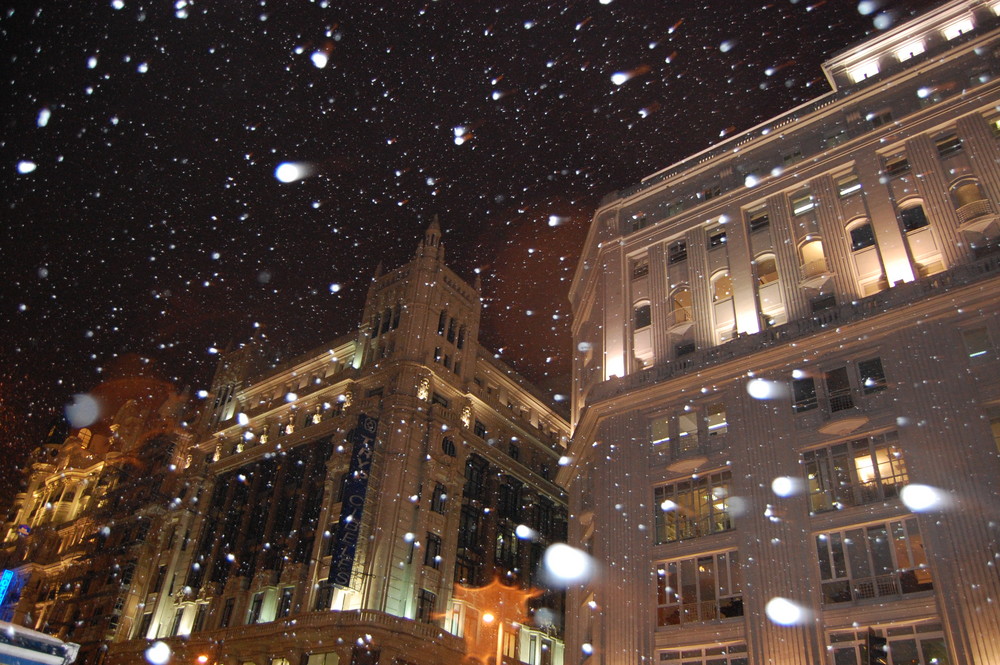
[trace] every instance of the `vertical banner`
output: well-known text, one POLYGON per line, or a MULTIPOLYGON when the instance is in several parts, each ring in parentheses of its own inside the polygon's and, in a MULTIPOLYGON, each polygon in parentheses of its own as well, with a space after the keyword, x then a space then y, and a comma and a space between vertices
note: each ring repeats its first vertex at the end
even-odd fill
POLYGON ((344 487, 341 512, 332 549, 332 561, 328 582, 341 587, 350 587, 351 578, 367 491, 378 423, 378 419, 361 414, 356 428, 349 433, 348 440, 352 445, 352 453, 348 475, 344 487))

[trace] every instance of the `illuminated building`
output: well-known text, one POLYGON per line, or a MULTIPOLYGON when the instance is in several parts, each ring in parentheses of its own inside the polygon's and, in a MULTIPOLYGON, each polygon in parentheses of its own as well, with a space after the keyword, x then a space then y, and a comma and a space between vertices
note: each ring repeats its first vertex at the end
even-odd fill
POLYGON ((1000 430, 998 206, 1000 202, 1000 3, 955 0, 833 56, 823 67, 833 91, 652 175, 605 200, 596 212, 572 286, 574 362, 572 463, 559 471, 570 497, 569 541, 593 555, 601 574, 567 594, 567 661, 607 665, 644 663, 789 665, 862 663, 868 639, 887 639, 892 662, 984 665, 1000 662, 997 435, 1000 430), (943 491, 945 501, 919 506, 921 484, 943 491))
POLYGON ((54 428, 43 444, 32 453, 25 471, 26 485, 6 515, 0 547, 0 570, 10 575, 10 585, 0 597, 0 621, 58 636, 80 645, 78 663, 98 663, 104 657, 106 642, 128 636, 141 601, 133 586, 151 574, 150 561, 159 548, 157 532, 168 498, 181 491, 179 467, 186 444, 186 435, 179 423, 185 396, 173 394, 169 386, 152 380, 120 379, 107 382, 94 390, 94 419, 68 436, 54 428), (98 403, 106 414, 99 414, 98 403))
POLYGON ((141 662, 151 639, 166 642, 176 662, 208 661, 236 665, 432 664, 488 662, 500 653, 504 663, 562 663, 562 595, 532 591, 539 561, 547 543, 565 539, 565 497, 553 480, 568 439, 568 423, 539 393, 478 343, 482 295, 446 266, 438 221, 429 226, 413 260, 392 272, 375 272, 358 331, 298 357, 276 362, 261 339, 223 355, 191 447, 190 490, 166 522, 152 580, 140 592, 145 600, 128 642, 112 645, 108 663, 141 662), (503 587, 493 595, 455 587, 503 587), (502 608, 480 600, 502 597, 502 608))

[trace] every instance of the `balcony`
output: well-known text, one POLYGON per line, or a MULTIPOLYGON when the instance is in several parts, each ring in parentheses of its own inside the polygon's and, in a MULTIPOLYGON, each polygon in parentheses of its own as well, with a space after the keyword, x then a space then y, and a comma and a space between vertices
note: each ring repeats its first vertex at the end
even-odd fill
POLYGON ((819 289, 833 274, 829 269, 826 258, 820 258, 807 262, 800 266, 800 286, 805 288, 819 289))
POLYGON ((995 209, 991 201, 986 198, 968 203, 960 207, 956 210, 960 223, 959 229, 964 232, 987 235, 995 235, 997 231, 996 227, 998 219, 995 209), (992 233, 988 232, 990 226, 994 226, 992 233))
POLYGON ((689 308, 679 308, 669 313, 666 322, 666 326, 670 334, 677 335, 684 335, 694 324, 694 320, 692 312, 689 308))

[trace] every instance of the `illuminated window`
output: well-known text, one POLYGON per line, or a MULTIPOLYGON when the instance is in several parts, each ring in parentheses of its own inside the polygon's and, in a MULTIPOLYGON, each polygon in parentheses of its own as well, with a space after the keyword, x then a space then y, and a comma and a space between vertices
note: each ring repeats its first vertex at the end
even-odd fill
POLYGON ((966 17, 951 24, 942 29, 942 33, 947 40, 952 40, 957 38, 972 31, 974 27, 971 17, 966 17))
POLYGON ((731 298, 733 294, 733 288, 731 276, 727 270, 714 277, 712 281, 712 287, 713 301, 717 302, 731 298))
POLYGON ((705 411, 705 418, 709 437, 725 435, 728 430, 728 424, 724 402, 709 404, 705 411))
POLYGON ((791 204, 793 215, 800 215, 815 209, 815 200, 810 190, 806 189, 796 194, 791 197, 791 204))
POLYGON ((903 46, 896 49, 894 55, 899 62, 903 62, 924 52, 925 48, 922 40, 919 39, 908 43, 903 46))
POLYGON ((649 264, 648 257, 642 257, 634 262, 632 266, 632 278, 636 279, 647 276, 649 272, 649 264))
POLYGON ((856 173, 853 172, 840 176, 836 180, 838 194, 842 199, 860 191, 862 187, 859 179, 856 173))
POLYGON ((848 70, 848 75, 853 83, 857 83, 874 76, 879 73, 879 65, 877 60, 872 60, 856 65, 848 70))
POLYGON ((986 199, 977 181, 972 180, 966 180, 957 184, 953 187, 951 192, 954 204, 957 210, 967 205, 981 201, 986 199))
POLYGON ((654 503, 655 543, 661 544, 699 537, 730 530, 733 526, 728 504, 731 481, 731 471, 717 473, 654 488, 654 503))
POLYGON ((898 441, 897 433, 892 432, 802 453, 802 457, 806 479, 811 512, 823 512, 880 502, 898 496, 898 492, 908 481, 907 471, 898 441))
POLYGON ((686 322, 692 320, 691 308, 692 306, 692 298, 690 289, 686 286, 675 290, 672 294, 671 299, 671 310, 674 324, 686 322))
POLYGON ((779 277, 777 269, 775 256, 770 254, 759 257, 755 262, 755 268, 757 276, 758 285, 763 286, 778 281, 779 277))

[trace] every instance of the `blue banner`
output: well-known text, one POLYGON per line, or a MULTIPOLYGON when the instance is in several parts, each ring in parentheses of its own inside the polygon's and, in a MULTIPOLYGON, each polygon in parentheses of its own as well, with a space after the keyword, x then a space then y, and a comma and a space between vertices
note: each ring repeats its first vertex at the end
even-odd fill
POLYGON ((374 449, 378 420, 361 414, 356 428, 350 432, 347 440, 353 444, 348 477, 344 485, 340 518, 334 537, 331 568, 328 581, 340 587, 349 587, 360 531, 374 449))

